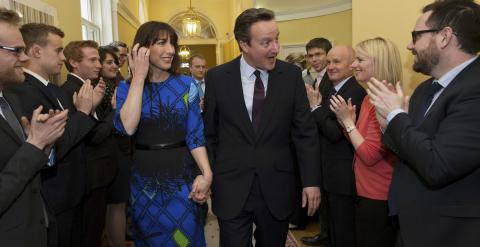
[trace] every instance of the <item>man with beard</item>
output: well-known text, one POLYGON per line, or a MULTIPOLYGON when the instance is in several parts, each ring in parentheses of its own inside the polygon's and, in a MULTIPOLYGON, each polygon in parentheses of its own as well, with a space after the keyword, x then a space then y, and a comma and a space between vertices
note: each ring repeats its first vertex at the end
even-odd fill
POLYGON ((1 149, 0 158, 0 237, 3 246, 47 246, 47 233, 48 219, 44 202, 40 192, 41 184, 40 171, 47 166, 51 146, 64 132, 68 111, 54 113, 53 111, 46 114, 41 114, 42 108, 41 106, 34 110, 30 122, 24 117, 20 118, 22 111, 20 100, 16 95, 4 90, 14 84, 22 83, 25 78, 22 69, 22 63, 28 61, 28 57, 24 53, 25 45, 20 32, 17 26, 20 19, 16 12, 1 8, 0 13, 0 63, 0 145, 1 149))
POLYGON ((313 214, 318 207, 320 199, 319 149, 317 131, 310 113, 300 69, 296 66, 276 59, 279 49, 278 37, 279 33, 272 10, 251 8, 246 10, 236 19, 234 33, 242 53, 238 58, 209 70, 206 77, 205 111, 204 119, 209 158, 213 165, 212 202, 213 211, 218 217, 220 229, 220 242, 222 247, 252 246, 252 224, 256 224, 255 237, 257 246, 284 246, 288 229, 288 219, 294 208, 295 186, 294 153, 296 154, 303 185, 303 207, 308 206, 309 215, 313 214))
POLYGON ((419 85, 413 93, 407 110, 401 86, 397 84, 395 91, 373 78, 368 84, 371 102, 375 105, 378 119, 384 129, 383 143, 398 155, 400 159, 395 166, 389 197, 390 213, 398 215, 400 230, 399 246, 478 246, 480 239, 478 232, 480 228, 480 95, 479 77, 480 73, 480 59, 476 56, 480 49, 480 6, 473 1, 459 0, 433 2, 422 9, 423 13, 417 21, 412 34, 412 40, 407 47, 415 56, 413 70, 433 77, 419 85))

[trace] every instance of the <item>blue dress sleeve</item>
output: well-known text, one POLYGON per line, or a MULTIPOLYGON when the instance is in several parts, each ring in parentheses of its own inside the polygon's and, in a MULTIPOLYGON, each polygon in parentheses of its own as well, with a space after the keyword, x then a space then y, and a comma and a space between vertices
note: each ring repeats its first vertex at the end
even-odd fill
POLYGON ((125 81, 121 81, 117 89, 116 96, 116 110, 115 115, 113 121, 114 126, 117 131, 123 135, 128 135, 124 127, 120 117, 120 111, 125 101, 128 94, 129 89, 129 85, 125 81))
POLYGON ((201 115, 199 103, 200 102, 199 93, 196 86, 191 78, 187 77, 183 77, 189 79, 189 85, 188 98, 188 104, 186 124, 186 134, 187 132, 186 139, 187 147, 191 150, 201 146, 205 146, 204 128, 203 121, 201 115))

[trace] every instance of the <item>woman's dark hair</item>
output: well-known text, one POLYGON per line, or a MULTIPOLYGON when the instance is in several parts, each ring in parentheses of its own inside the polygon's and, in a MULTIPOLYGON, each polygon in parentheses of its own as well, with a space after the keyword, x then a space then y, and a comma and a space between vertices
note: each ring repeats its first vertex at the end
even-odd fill
POLYGON ((108 45, 104 46, 102 46, 98 48, 100 59, 100 63, 103 63, 105 60, 107 56, 107 54, 110 54, 113 58, 116 65, 118 66, 119 64, 118 55, 117 57, 118 48, 108 45))
POLYGON ((136 35, 135 35, 132 47, 138 43, 140 46, 149 47, 162 38, 166 37, 170 37, 170 42, 173 46, 175 50, 175 53, 173 57, 172 65, 168 72, 172 74, 177 74, 178 69, 180 65, 180 59, 178 53, 178 37, 174 29, 168 24, 163 22, 154 21, 150 21, 141 25, 137 31, 136 35))

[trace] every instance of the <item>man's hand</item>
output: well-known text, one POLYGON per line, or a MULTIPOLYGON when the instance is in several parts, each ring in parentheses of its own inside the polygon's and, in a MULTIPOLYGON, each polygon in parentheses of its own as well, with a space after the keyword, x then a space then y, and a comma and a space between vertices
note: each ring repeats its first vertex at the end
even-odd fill
POLYGON ((27 124, 28 120, 24 117, 22 117, 21 122, 24 128, 29 130, 28 137, 26 141, 30 143, 38 148, 42 150, 46 147, 52 144, 59 138, 63 135, 68 115, 68 110, 61 111, 57 114, 41 114, 42 108, 44 107, 40 106, 32 112, 33 114, 30 122, 27 124))
POLYGON ((386 82, 380 82, 375 78, 371 78, 369 82, 367 82, 368 87, 367 91, 370 98, 370 102, 375 106, 377 112, 381 117, 386 118, 388 114, 394 110, 399 109, 403 109, 405 100, 404 95, 400 82, 397 82, 395 86, 395 90, 391 87, 387 86, 386 82))
POLYGON ((201 98, 200 99, 199 105, 201 110, 204 110, 204 98, 203 97, 201 98))
POLYGON ((113 109, 115 110, 116 108, 116 101, 117 87, 116 87, 112 96, 111 103, 110 101, 112 108, 113 109))
POLYGON ((211 192, 210 190, 210 186, 212 181, 211 177, 206 176, 202 175, 198 175, 195 179, 192 185, 192 190, 189 195, 188 197, 194 201, 201 204, 205 203, 209 197, 211 192))
POLYGON ((101 76, 98 83, 93 90, 93 108, 95 109, 101 102, 105 94, 106 86, 106 85, 102 77, 101 76))
POLYGON ((82 112, 86 114, 86 115, 90 115, 93 105, 93 88, 91 84, 90 80, 87 80, 82 86, 79 91, 74 93, 73 98, 73 102, 77 110, 82 112))
POLYGON ((308 205, 308 209, 307 212, 308 216, 312 216, 318 208, 320 204, 320 188, 318 187, 305 187, 304 189, 303 187, 302 200, 302 208, 304 208, 308 205))
POLYGON ((319 87, 319 83, 317 83, 317 85, 314 89, 313 86, 305 83, 305 86, 309 103, 310 104, 310 108, 312 108, 320 105, 322 101, 322 95, 320 94, 319 87))

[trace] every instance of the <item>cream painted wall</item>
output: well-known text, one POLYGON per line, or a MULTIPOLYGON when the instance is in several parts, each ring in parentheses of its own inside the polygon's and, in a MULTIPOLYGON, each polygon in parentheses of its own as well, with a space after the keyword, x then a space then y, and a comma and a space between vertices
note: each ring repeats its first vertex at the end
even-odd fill
POLYGON ((135 16, 138 21, 139 17, 139 0, 119 0, 119 2, 127 7, 131 13, 135 16))
POLYGON ((306 44, 311 39, 315 37, 324 37, 332 41, 336 44, 345 44, 350 45, 352 42, 352 11, 348 10, 328 15, 303 19, 279 22, 280 40, 281 45, 306 44))
POLYGON ((420 16, 422 7, 432 2, 431 0, 404 0, 400 1, 368 0, 352 0, 352 6, 353 10, 352 17, 352 43, 355 44, 365 39, 371 38, 379 36, 389 39, 397 45, 401 54, 403 65, 403 86, 408 95, 414 90, 417 85, 427 77, 415 72, 411 69, 413 62, 413 55, 405 48, 411 39, 410 33, 413 29, 417 18, 420 16))

